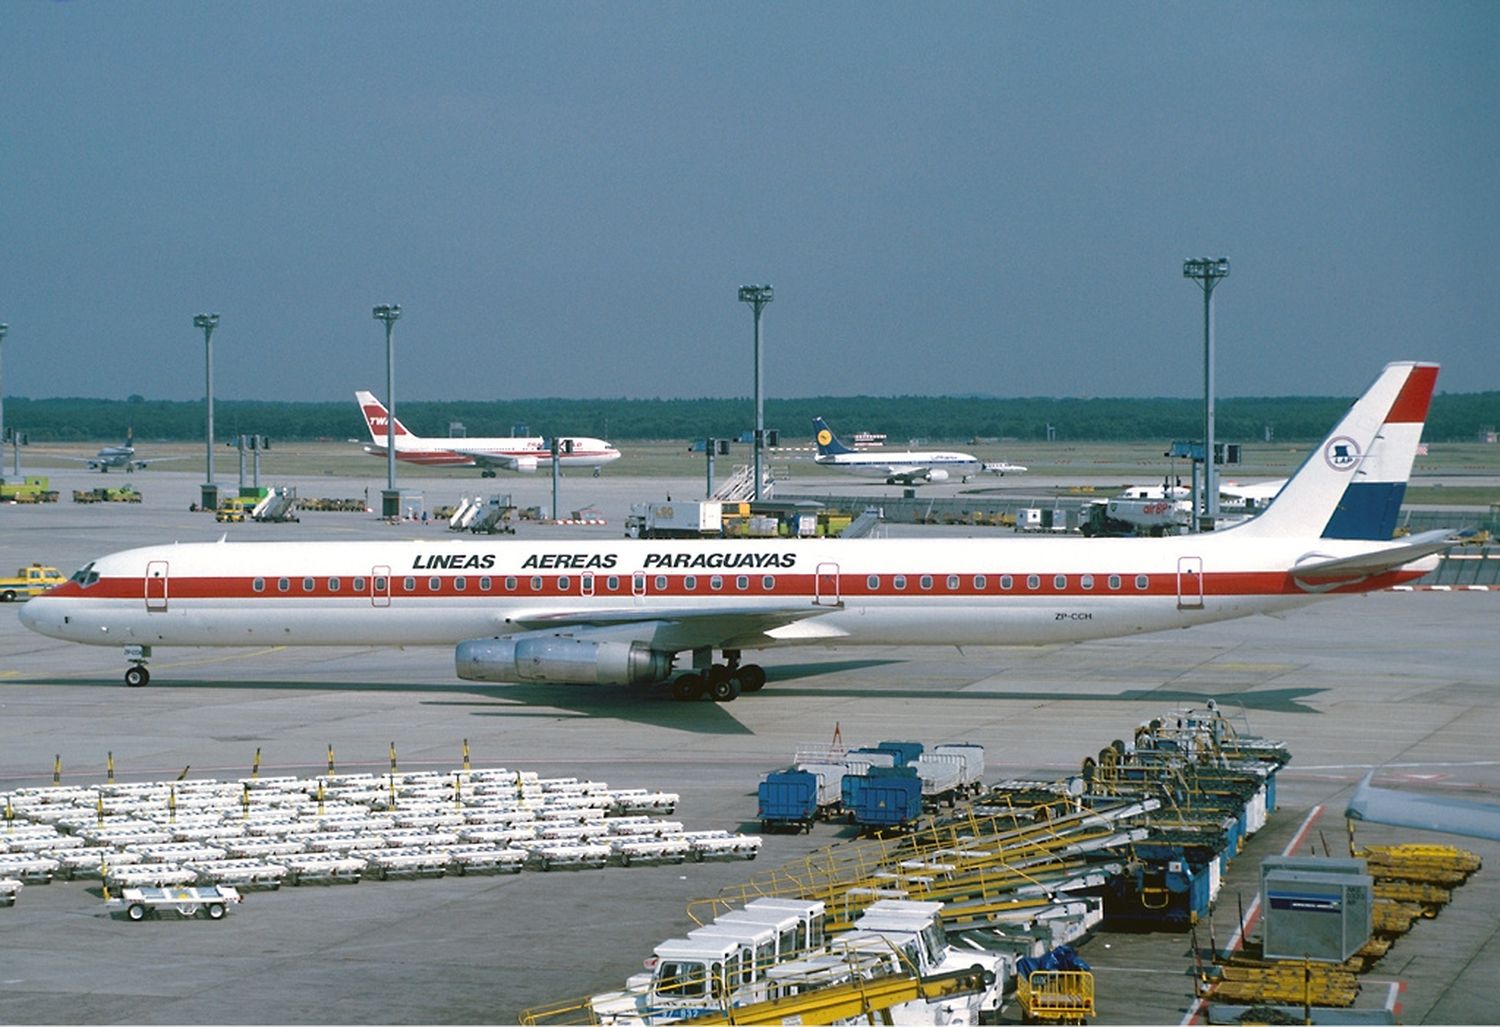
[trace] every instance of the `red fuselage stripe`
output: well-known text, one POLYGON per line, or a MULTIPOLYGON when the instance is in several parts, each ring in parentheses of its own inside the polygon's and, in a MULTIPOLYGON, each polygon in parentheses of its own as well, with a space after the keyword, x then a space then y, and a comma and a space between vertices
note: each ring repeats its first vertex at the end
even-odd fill
MULTIPOLYGON (((901 575, 727 574, 647 574, 643 595, 704 598, 747 596, 809 597, 816 594, 835 595, 845 599, 882 598, 1118 597, 1179 595, 1179 577, 1172 574, 1148 575, 1145 589, 1137 587, 1136 576, 1121 576, 1118 587, 1109 587, 1110 575, 1094 575, 1091 588, 1084 587, 1081 575, 1037 575, 1037 587, 1031 587, 1028 575, 1010 575, 1011 587, 1002 588, 1003 575, 984 575, 982 588, 973 575, 962 575, 952 588, 946 576, 901 575), (897 587, 897 578, 904 578, 904 587, 897 587), (1061 588, 1054 577, 1065 577, 1061 588)), ((564 575, 496 574, 457 575, 405 574, 390 576, 388 591, 373 592, 374 576, 324 577, 171 577, 166 579, 171 599, 367 598, 373 594, 417 598, 455 598, 475 595, 520 598, 634 596, 632 574, 593 574, 586 594, 583 581, 590 571, 564 575)), ((1201 593, 1206 597, 1307 595, 1289 572, 1268 571, 1204 574, 1201 593)), ((86 588, 69 581, 49 594, 85 598, 141 600, 150 579, 158 590, 163 579, 108 578, 86 588)), ((1426 572, 1399 570, 1368 578, 1356 578, 1325 591, 1331 593, 1364 592, 1416 581, 1426 572)), ((1184 594, 1198 596, 1199 590, 1185 581, 1184 594)))

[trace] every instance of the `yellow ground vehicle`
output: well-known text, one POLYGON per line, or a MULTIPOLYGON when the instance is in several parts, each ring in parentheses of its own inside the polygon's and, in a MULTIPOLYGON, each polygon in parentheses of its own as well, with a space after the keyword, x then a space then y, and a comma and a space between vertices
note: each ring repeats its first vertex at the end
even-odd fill
POLYGON ((45 477, 27 476, 20 482, 0 480, 0 502, 33 503, 54 503, 58 501, 58 492, 51 489, 49 479, 45 477))
POLYGON ((220 522, 243 522, 260 500, 256 497, 231 497, 222 501, 216 512, 216 520, 220 522))
POLYGON ((54 567, 34 563, 28 566, 19 568, 15 576, 0 577, 0 601, 7 602, 28 599, 64 582, 66 578, 54 567))

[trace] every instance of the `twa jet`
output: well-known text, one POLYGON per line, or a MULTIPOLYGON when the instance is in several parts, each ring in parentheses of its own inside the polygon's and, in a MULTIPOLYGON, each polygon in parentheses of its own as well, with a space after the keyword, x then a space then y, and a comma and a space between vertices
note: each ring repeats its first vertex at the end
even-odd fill
POLYGON ((883 478, 886 484, 914 485, 924 482, 942 482, 957 474, 966 483, 969 476, 987 470, 988 466, 970 454, 938 451, 920 452, 891 452, 880 449, 861 451, 846 446, 835 436, 821 417, 814 417, 813 422, 816 446, 815 463, 860 475, 883 478))
MULTIPOLYGON (((397 460, 430 466, 481 467, 481 477, 495 477, 498 469, 534 474, 540 465, 551 464, 550 445, 541 437, 477 438, 425 438, 414 435, 397 419, 395 423, 395 445, 397 460)), ((596 469, 618 458, 620 452, 604 440, 586 437, 560 437, 559 442, 559 463, 561 467, 590 467, 596 469)), ((372 442, 364 445, 364 452, 386 457, 388 412, 382 403, 369 391, 357 391, 355 395, 372 437, 372 442)))
POLYGON ((146 663, 155 646, 454 646, 457 676, 472 681, 642 684, 667 681, 682 653, 691 660, 670 686, 675 698, 726 701, 763 688, 767 674, 741 657, 748 650, 794 645, 1029 645, 1125 636, 1292 609, 1320 599, 1389 588, 1425 575, 1452 541, 1443 531, 1391 539, 1437 375, 1436 364, 1390 363, 1260 516, 1225 530, 1190 536, 1091 539, 753 540, 216 542, 152 546, 100 557, 24 607, 19 619, 35 632, 74 642, 125 647, 128 685, 148 682, 146 663))

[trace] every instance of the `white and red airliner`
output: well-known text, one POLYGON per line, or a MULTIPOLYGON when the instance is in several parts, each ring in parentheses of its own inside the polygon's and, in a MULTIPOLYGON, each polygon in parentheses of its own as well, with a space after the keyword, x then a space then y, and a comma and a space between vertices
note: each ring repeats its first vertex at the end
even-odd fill
MULTIPOLYGON (((494 477, 499 469, 525 473, 535 473, 540 466, 551 464, 551 443, 539 436, 480 438, 435 438, 416 436, 398 418, 394 423, 395 452, 398 460, 426 466, 481 467, 482 477, 494 477)), ((559 437, 558 461, 561 468, 591 467, 596 469, 620 457, 619 451, 606 441, 590 437, 559 437)), ((366 453, 383 457, 387 455, 389 414, 384 405, 369 391, 357 391, 355 395, 372 438, 363 448, 366 453)))
POLYGON ((691 654, 691 666, 673 680, 673 695, 727 700, 765 685, 765 671, 740 659, 744 651, 787 645, 1008 645, 1116 637, 1290 609, 1333 596, 1371 591, 1412 581, 1431 569, 1452 540, 1443 532, 1391 539, 1436 379, 1436 364, 1390 364, 1260 516, 1226 530, 1190 536, 1075 540, 1021 538, 916 540, 533 541, 196 543, 137 548, 97 559, 23 609, 21 621, 42 634, 85 644, 125 646, 127 685, 145 685, 152 647, 289 645, 454 646, 460 679, 505 682, 645 683, 669 680, 680 654, 691 654))

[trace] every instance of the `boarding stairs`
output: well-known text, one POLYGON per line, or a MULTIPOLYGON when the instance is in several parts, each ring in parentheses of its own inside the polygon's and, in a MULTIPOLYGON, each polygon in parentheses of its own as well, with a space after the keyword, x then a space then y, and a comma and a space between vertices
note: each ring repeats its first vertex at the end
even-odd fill
POLYGON ((279 522, 293 520, 297 504, 297 495, 294 488, 284 487, 273 489, 255 505, 250 514, 251 518, 256 521, 279 522))
MULTIPOLYGON (((754 472, 752 465, 738 465, 728 479, 715 489, 712 498, 724 502, 747 502, 755 499, 754 472)), ((761 498, 770 498, 774 490, 774 477, 769 468, 763 468, 761 498)))

